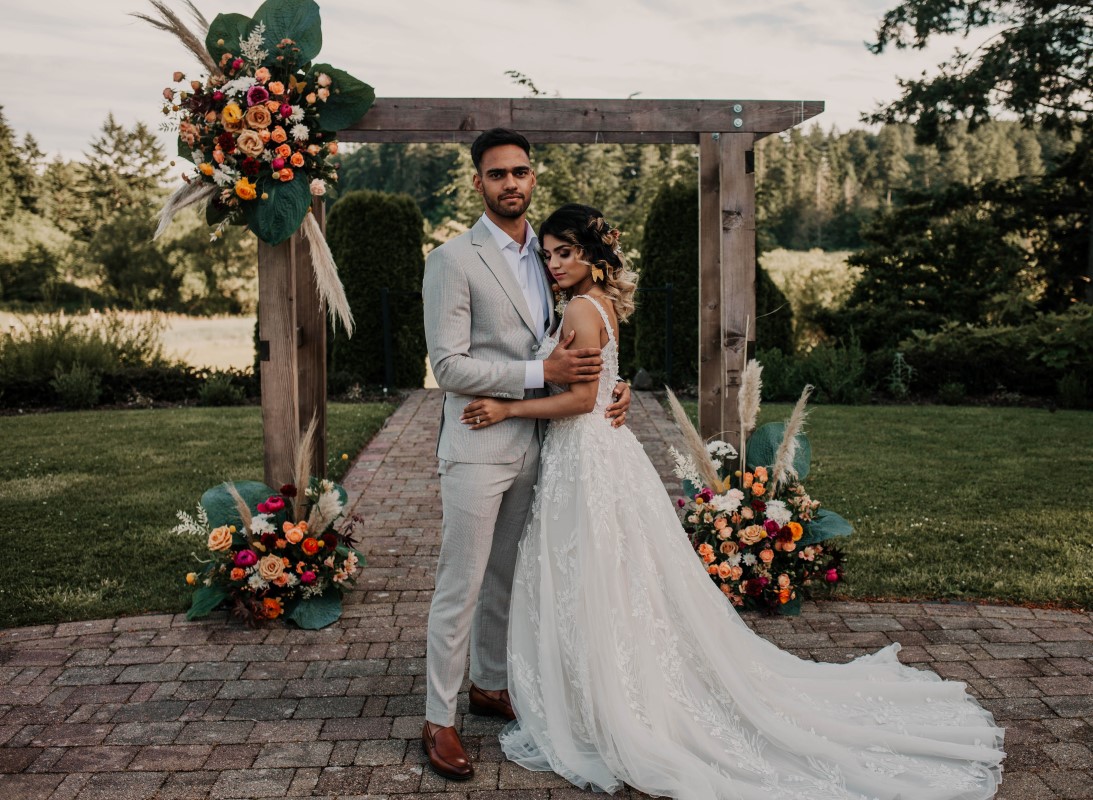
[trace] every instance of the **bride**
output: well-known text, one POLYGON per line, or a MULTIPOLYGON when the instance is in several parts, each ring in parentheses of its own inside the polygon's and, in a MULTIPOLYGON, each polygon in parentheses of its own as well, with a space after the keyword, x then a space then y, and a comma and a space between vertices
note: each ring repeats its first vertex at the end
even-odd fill
MULTIPOLYGON (((797 659, 750 631, 708 576, 693 552, 660 479, 631 430, 612 428, 604 416, 618 372, 618 323, 632 313, 636 278, 617 249, 617 235, 594 208, 572 204, 560 208, 541 225, 539 239, 548 270, 569 299, 557 337, 576 331, 575 347, 602 347, 603 368, 599 382, 552 388, 551 397, 516 401, 480 398, 467 407, 462 421, 477 430, 513 417, 552 418, 541 459, 541 471, 527 531, 520 545, 510 616, 508 671, 516 720, 501 731, 505 756, 531 770, 552 770, 580 787, 613 792, 625 783, 652 795, 731 800, 984 800, 994 795, 1001 780, 1003 731, 960 684, 898 663, 898 643, 843 665, 797 659)), ((539 354, 544 358, 558 342, 548 336, 539 354)))

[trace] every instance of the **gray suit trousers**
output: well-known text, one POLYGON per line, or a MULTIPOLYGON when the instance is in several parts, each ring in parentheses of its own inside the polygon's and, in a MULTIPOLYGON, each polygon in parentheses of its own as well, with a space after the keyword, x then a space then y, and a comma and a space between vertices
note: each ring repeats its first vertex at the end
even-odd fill
POLYGON ((428 624, 426 720, 442 726, 453 725, 469 647, 470 651, 470 679, 480 688, 491 690, 507 688, 507 643, 510 597, 519 541, 525 528, 538 475, 540 445, 535 431, 530 432, 525 453, 510 464, 484 464, 439 460, 443 514, 442 542, 428 624))

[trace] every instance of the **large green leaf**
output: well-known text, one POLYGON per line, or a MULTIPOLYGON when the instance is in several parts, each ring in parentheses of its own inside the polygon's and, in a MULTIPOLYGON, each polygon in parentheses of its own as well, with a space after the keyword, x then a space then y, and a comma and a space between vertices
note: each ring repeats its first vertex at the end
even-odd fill
POLYGON ((285 182, 266 177, 260 178, 257 191, 259 195, 268 194, 266 199, 257 201, 257 209, 246 215, 248 227, 263 241, 271 245, 276 245, 288 239, 300 226, 311 204, 311 195, 306 181, 301 174, 290 181, 285 182))
POLYGON ((853 527, 847 520, 834 512, 821 508, 811 522, 804 523, 805 532, 798 543, 798 548, 824 541, 832 538, 850 536, 853 532, 853 527))
MULTIPOLYGON (((233 499, 228 491, 226 482, 205 491, 199 503, 205 508, 211 528, 225 525, 235 525, 242 528, 242 523, 233 499)), ((236 489, 250 508, 255 509, 258 503, 266 501, 268 497, 277 493, 262 482, 254 481, 240 481, 234 483, 236 489)))
POLYGON ((372 87, 343 71, 326 64, 315 64, 309 71, 307 79, 308 86, 313 88, 318 86, 317 77, 319 73, 327 74, 332 80, 330 97, 325 101, 317 101, 319 124, 323 131, 333 133, 349 126, 359 120, 373 105, 375 98, 375 93, 372 87))
POLYGON ((221 13, 215 18, 210 25, 205 41, 206 47, 214 62, 219 63, 220 59, 225 52, 240 56, 240 38, 245 36, 249 33, 251 26, 251 19, 243 14, 229 13, 221 13))
MULTIPOLYGON (((772 422, 764 425, 755 430, 747 442, 746 455, 747 469, 752 470, 757 466, 771 467, 784 435, 786 426, 786 422, 772 422)), ((811 449, 807 436, 803 433, 798 433, 796 438, 798 446, 793 462, 794 467, 800 480, 804 480, 810 471, 811 449)))
POLYGON ((192 620, 206 616, 228 598, 228 592, 223 588, 214 584, 210 586, 200 586, 193 594, 190 608, 187 612, 187 619, 192 620))
POLYGON ((342 613, 341 593, 336 589, 330 588, 319 596, 300 601, 286 616, 303 629, 316 630, 326 627, 339 619, 342 613))
POLYGON ((319 53, 322 43, 320 8, 314 0, 266 0, 257 10, 252 19, 252 27, 262 23, 266 25, 263 48, 270 53, 264 64, 268 66, 276 62, 277 55, 290 55, 284 50, 278 49, 277 45, 284 39, 291 39, 300 52, 294 54, 293 60, 301 66, 311 62, 319 53))

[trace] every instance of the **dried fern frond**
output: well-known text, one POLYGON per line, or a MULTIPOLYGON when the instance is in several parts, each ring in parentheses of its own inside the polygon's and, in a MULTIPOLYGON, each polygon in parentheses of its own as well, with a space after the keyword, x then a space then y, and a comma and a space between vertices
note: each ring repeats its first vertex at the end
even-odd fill
MULTIPOLYGON (((148 0, 158 14, 158 17, 133 11, 130 15, 145 22, 156 28, 174 35, 186 49, 190 51, 211 75, 218 76, 222 74, 205 47, 204 38, 208 30, 208 24, 204 23, 203 29, 198 32, 191 30, 163 0, 148 0)), ((204 18, 191 3, 191 13, 195 13, 202 23, 204 18)))
POLYGON ((314 454, 314 440, 318 425, 318 415, 314 413, 305 432, 297 441, 294 464, 294 478, 297 492, 294 505, 296 522, 305 520, 304 510, 307 502, 307 491, 310 481, 311 462, 314 454))
POLYGON ((248 505, 242 497, 232 482, 226 482, 226 487, 234 502, 241 519, 245 531, 249 534, 252 529, 253 518, 248 505))
POLYGON ((807 401, 814 387, 806 384, 785 427, 783 438, 777 451, 771 473, 771 482, 769 496, 773 497, 779 485, 784 482, 787 478, 796 477, 797 473, 793 465, 798 446, 797 436, 802 430, 807 413, 806 409, 807 401))
POLYGON ((685 411, 674 394, 669 388, 665 386, 672 415, 683 436, 683 442, 686 451, 706 485, 716 489, 720 484, 719 475, 711 460, 702 437, 694 427, 685 411))

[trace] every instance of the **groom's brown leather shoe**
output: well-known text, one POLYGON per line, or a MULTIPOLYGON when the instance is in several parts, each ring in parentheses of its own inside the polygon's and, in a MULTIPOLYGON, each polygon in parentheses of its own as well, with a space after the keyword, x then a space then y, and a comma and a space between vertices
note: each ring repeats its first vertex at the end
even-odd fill
POLYGON ((491 697, 472 683, 469 693, 469 712, 476 715, 501 717, 506 720, 511 721, 516 719, 507 690, 500 690, 500 697, 491 697))
POLYGON ((434 734, 431 730, 427 721, 422 728, 422 746, 432 768, 438 775, 453 780, 467 780, 473 777, 474 770, 461 742, 458 732, 451 726, 438 728, 434 734))

